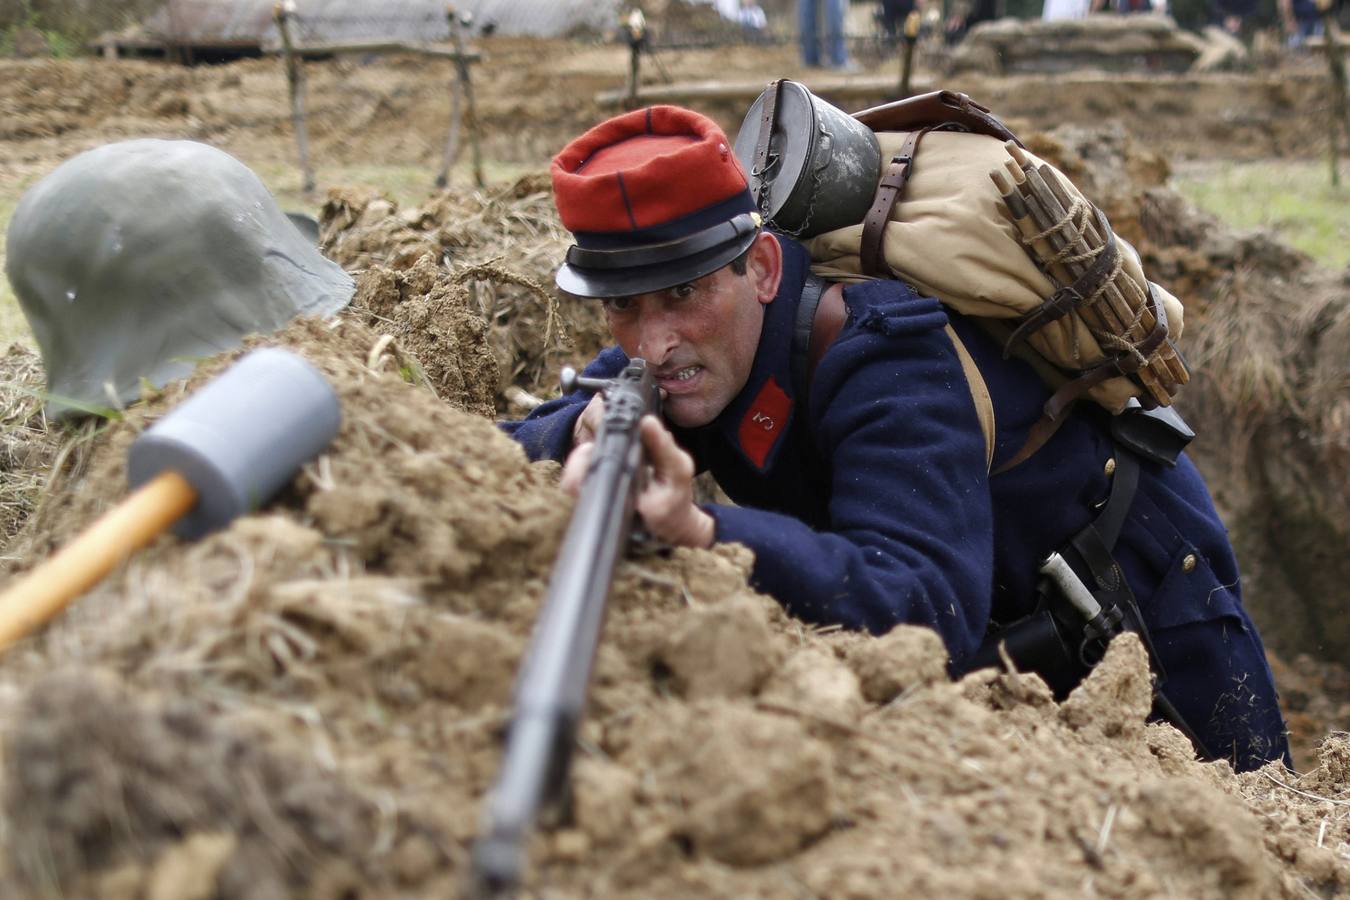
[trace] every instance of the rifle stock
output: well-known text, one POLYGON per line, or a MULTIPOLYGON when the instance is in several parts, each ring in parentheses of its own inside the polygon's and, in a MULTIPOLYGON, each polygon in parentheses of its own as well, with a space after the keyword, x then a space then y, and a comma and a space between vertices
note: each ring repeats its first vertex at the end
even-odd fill
POLYGON ((633 359, 613 381, 582 379, 564 369, 563 388, 569 392, 576 387, 601 391, 605 399, 605 412, 593 452, 516 685, 514 711, 498 777, 486 800, 481 831, 472 855, 474 893, 481 896, 510 895, 519 886, 524 870, 525 843, 542 808, 558 805, 565 797, 571 758, 614 571, 630 535, 643 458, 639 424, 644 414, 659 411, 659 390, 643 359, 633 359))

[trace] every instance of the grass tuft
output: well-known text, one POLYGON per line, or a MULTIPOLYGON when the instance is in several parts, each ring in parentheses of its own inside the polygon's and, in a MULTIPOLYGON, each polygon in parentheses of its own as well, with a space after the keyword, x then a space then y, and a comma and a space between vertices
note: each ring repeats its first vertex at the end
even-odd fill
POLYGON ((1342 161, 1340 187, 1332 187, 1326 161, 1280 161, 1179 165, 1171 186, 1198 206, 1238 229, 1271 229, 1285 243, 1305 253, 1323 265, 1338 269, 1350 264, 1350 162, 1342 161))

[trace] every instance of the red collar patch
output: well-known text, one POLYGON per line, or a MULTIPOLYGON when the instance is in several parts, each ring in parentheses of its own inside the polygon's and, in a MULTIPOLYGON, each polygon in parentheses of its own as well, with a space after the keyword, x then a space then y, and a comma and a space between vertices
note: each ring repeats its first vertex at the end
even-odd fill
POLYGON ((762 470, 769 454, 786 428, 793 401, 770 376, 739 424, 738 439, 742 452, 762 470))

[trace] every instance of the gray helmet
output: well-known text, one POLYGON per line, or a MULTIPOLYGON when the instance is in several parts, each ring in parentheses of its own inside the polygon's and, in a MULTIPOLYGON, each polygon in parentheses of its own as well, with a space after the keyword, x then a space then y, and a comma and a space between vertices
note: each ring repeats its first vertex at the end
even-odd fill
POLYGON ((47 372, 50 415, 61 416, 88 406, 122 405, 139 398, 143 378, 155 387, 190 373, 197 360, 238 346, 245 334, 273 332, 298 314, 329 315, 346 305, 354 292, 353 280, 297 230, 253 172, 230 155, 202 143, 146 139, 109 144, 69 159, 25 193, 11 218, 7 239, 7 274, 38 343, 47 372))

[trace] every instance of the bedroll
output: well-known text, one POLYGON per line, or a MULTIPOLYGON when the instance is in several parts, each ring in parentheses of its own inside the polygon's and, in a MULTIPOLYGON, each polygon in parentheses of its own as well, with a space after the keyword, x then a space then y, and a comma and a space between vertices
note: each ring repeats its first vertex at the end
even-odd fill
MULTIPOLYGON (((775 81, 748 114, 735 146, 771 226, 802 239, 813 260, 813 272, 829 280, 847 282, 876 277, 898 277, 964 315, 976 318, 1014 354, 1030 362, 1056 391, 1044 410, 1051 427, 1061 421, 1077 399, 1084 396, 1117 415, 1137 400, 1145 409, 1169 405, 1189 375, 1172 342, 1183 332, 1183 307, 1173 295, 1147 280, 1134 248, 1114 234, 1104 216, 1057 169, 1027 151, 996 117, 963 95, 939 92, 856 113, 847 129, 838 125, 841 112, 798 86, 788 93, 775 81), (882 171, 854 177, 851 190, 830 184, 830 209, 851 208, 854 223, 819 232, 811 227, 812 190, 821 180, 813 174, 822 146, 837 159, 840 144, 858 144, 857 123, 864 124, 878 147, 882 171), (796 197, 787 199, 768 193, 777 178, 787 178, 796 197), (802 115, 803 94, 812 109, 802 115), (784 210, 799 217, 786 221, 784 210)), ((872 158, 865 149, 844 158, 872 158)))

